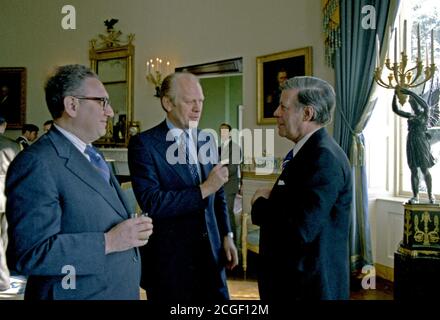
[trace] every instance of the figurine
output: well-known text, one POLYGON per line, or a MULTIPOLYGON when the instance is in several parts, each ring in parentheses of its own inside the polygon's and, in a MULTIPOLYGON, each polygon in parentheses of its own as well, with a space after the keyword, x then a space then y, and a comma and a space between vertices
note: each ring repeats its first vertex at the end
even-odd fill
POLYGON ((432 192, 432 178, 429 170, 435 163, 435 159, 432 155, 430 141, 431 137, 428 132, 428 128, 438 121, 438 114, 432 115, 431 108, 423 98, 408 89, 398 87, 395 91, 392 104, 393 112, 400 116, 408 119, 408 131, 406 148, 407 160, 411 173, 411 185, 413 196, 408 202, 412 204, 419 203, 419 186, 420 184, 418 172, 419 168, 424 178, 426 185, 429 203, 435 203, 435 198, 432 192), (396 99, 399 91, 403 94, 409 95, 409 102, 413 112, 407 112, 398 108, 396 99))
POLYGON ((109 33, 114 30, 114 25, 120 20, 112 18, 109 21, 108 19, 104 21, 104 23, 107 29, 107 33, 108 31, 109 33))

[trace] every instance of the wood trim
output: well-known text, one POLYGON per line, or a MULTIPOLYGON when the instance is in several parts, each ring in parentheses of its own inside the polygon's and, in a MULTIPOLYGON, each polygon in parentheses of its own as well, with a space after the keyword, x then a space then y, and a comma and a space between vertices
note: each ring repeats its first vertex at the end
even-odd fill
POLYGON ((265 180, 273 181, 275 182, 278 178, 280 174, 281 173, 263 174, 256 174, 256 172, 255 171, 249 172, 251 171, 242 171, 242 177, 243 179, 258 180, 267 181, 265 180))
POLYGON ((394 268, 389 267, 375 262, 376 276, 389 281, 394 282, 394 268))

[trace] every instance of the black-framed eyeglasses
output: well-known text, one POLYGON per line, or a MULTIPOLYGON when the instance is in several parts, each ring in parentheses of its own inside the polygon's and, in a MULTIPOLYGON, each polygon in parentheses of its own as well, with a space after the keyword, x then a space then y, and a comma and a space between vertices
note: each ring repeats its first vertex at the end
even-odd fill
POLYGON ((110 104, 110 99, 106 97, 96 97, 78 96, 72 96, 74 97, 81 100, 89 100, 100 101, 103 108, 104 111, 110 104))

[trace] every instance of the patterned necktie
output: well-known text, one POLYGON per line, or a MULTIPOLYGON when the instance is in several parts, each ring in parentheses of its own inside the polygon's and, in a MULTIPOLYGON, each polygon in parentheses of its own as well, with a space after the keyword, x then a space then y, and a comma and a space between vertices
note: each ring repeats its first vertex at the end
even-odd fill
POLYGON ((290 160, 292 160, 293 156, 293 149, 291 149, 287 154, 284 159, 282 163, 282 170, 284 170, 290 160))
POLYGON ((104 178, 106 182, 109 182, 110 176, 110 172, 109 168, 107 164, 100 155, 95 149, 95 148, 89 145, 87 145, 85 151, 86 154, 90 156, 90 161, 92 164, 97 170, 100 175, 104 178))
POLYGON ((197 167, 197 164, 190 163, 189 153, 189 136, 188 132, 185 131, 181 134, 180 139, 180 145, 181 153, 182 151, 185 155, 185 162, 187 165, 191 174, 193 181, 196 185, 200 185, 200 180, 197 167))

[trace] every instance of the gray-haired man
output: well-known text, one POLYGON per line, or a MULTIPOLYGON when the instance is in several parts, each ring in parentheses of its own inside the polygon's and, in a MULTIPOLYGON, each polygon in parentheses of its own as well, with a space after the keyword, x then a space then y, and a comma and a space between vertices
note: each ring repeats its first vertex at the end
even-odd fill
POLYGON ((279 135, 288 139, 295 143, 292 159, 288 162, 274 186, 271 190, 263 189, 257 190, 252 200, 252 222, 261 226, 260 235, 260 248, 259 289, 262 300, 278 301, 283 300, 324 299, 349 299, 349 256, 348 245, 350 208, 352 196, 352 181, 349 162, 344 152, 328 134, 324 126, 330 122, 332 110, 335 104, 335 94, 333 88, 326 82, 320 79, 311 77, 295 77, 287 81, 283 88, 279 105, 274 114, 277 119, 279 135))

